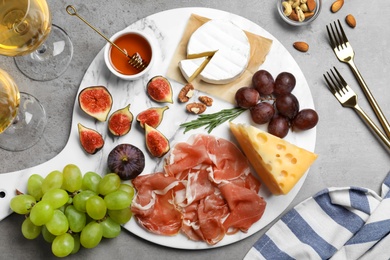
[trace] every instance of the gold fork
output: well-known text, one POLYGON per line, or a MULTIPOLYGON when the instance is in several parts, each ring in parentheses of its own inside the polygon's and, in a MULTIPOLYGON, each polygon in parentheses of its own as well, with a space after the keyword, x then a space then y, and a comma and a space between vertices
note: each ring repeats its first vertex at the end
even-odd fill
POLYGON ((338 20, 338 28, 335 21, 334 26, 330 25, 326 26, 331 45, 339 61, 346 63, 349 65, 357 79, 363 91, 369 102, 380 122, 388 138, 390 138, 390 125, 380 108, 374 97, 368 87, 359 71, 356 66, 354 62, 354 51, 346 36, 344 31, 341 25, 340 20, 338 20))
POLYGON ((390 147, 390 142, 387 138, 369 117, 361 108, 358 103, 357 95, 348 85, 336 68, 334 68, 336 75, 331 69, 331 73, 327 72, 327 77, 325 74, 323 75, 327 84, 329 89, 343 107, 353 108, 361 117, 371 128, 378 136, 389 149, 390 147))

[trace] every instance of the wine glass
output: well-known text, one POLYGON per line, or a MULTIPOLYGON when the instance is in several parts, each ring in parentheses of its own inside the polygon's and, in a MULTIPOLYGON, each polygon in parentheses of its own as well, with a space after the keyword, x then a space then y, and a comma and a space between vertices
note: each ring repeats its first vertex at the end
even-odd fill
POLYGON ((73 55, 73 46, 71 40, 64 30, 57 26, 51 24, 51 14, 46 0, 0 0, 0 55, 11 56, 15 56, 15 62, 19 70, 25 75, 31 79, 41 81, 45 81, 54 79, 60 76, 66 70, 69 65, 73 55))
POLYGON ((36 98, 26 93, 20 93, 16 84, 9 74, 0 68, 0 148, 12 151, 21 151, 31 147, 38 142, 43 133, 46 123, 46 116, 45 111, 36 98))

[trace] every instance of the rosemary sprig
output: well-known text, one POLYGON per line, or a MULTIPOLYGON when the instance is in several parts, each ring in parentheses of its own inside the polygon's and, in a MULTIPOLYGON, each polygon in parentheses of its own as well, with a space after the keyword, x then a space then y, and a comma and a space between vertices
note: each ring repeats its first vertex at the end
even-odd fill
POLYGON ((200 114, 197 119, 181 124, 180 127, 184 127, 184 133, 185 133, 191 130, 199 128, 204 126, 208 131, 210 134, 212 130, 223 123, 227 121, 230 121, 237 117, 245 111, 248 109, 246 109, 237 107, 233 107, 235 108, 224 109, 218 112, 210 114, 200 114))

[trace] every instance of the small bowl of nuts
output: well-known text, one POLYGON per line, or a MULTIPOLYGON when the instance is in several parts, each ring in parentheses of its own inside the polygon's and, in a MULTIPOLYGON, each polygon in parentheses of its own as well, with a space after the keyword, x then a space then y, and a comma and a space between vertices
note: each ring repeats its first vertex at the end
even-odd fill
POLYGON ((301 26, 309 24, 317 18, 320 12, 322 4, 322 0, 277 0, 277 8, 279 13, 284 21, 291 25, 296 26, 301 26))

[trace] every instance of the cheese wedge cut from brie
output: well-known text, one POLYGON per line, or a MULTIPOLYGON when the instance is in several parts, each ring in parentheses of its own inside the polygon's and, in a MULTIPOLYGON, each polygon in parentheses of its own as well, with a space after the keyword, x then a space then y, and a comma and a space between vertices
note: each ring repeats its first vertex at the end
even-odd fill
POLYGON ((273 135, 263 131, 251 125, 237 124, 230 122, 230 129, 253 167, 263 182, 271 192, 275 195, 287 194, 295 185, 306 172, 316 159, 317 155, 273 135))
MULTIPOLYGON (((204 66, 197 71, 199 75, 200 79, 208 83, 217 84, 224 84, 229 83, 238 78, 245 70, 249 62, 250 54, 250 43, 244 31, 236 25, 229 21, 219 20, 210 20, 198 28, 190 37, 187 47, 187 59, 206 57, 210 59, 204 66)), ((187 71, 187 77, 190 72, 187 71)))
POLYGON ((209 62, 210 58, 209 56, 205 56, 207 57, 194 58, 182 60, 179 63, 179 67, 182 74, 187 81, 188 82, 192 82, 201 72, 207 64, 209 62))

